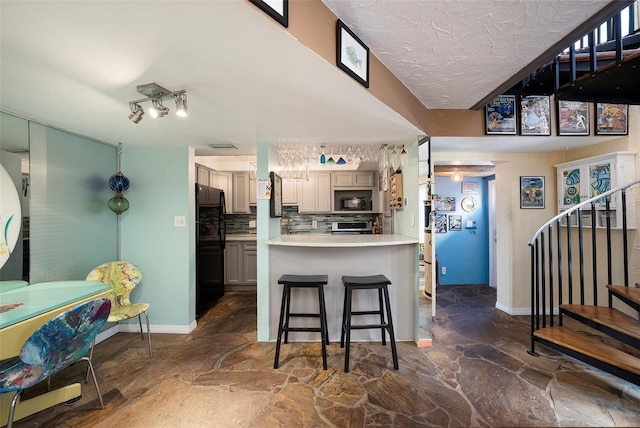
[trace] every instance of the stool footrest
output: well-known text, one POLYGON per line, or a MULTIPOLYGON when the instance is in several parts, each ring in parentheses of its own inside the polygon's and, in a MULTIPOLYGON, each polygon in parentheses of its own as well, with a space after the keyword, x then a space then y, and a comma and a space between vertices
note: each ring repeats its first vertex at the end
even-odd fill
POLYGON ((321 329, 316 327, 317 328, 311 327, 283 327, 282 329, 283 331, 296 332, 321 332, 321 329))
POLYGON ((320 317, 320 314, 312 313, 291 313, 290 312, 289 317, 320 317))
POLYGON ((364 329, 383 328, 389 328, 389 325, 387 324, 368 324, 366 325, 352 325, 351 324, 350 329, 364 329))
POLYGON ((352 316, 357 315, 379 315, 383 313, 380 311, 352 311, 351 314, 352 316))

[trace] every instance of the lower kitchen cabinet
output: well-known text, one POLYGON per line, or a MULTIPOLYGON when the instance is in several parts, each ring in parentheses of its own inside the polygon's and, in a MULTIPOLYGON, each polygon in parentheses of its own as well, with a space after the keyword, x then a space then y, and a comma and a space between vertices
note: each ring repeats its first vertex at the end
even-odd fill
POLYGON ((239 241, 231 242, 227 241, 225 251, 225 288, 230 289, 234 286, 257 286, 257 258, 256 243, 253 241, 239 241))

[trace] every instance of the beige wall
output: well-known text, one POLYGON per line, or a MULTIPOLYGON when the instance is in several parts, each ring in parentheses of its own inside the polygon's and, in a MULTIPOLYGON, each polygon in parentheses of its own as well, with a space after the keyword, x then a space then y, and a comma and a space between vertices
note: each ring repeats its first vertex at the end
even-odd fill
MULTIPOLYGON (((314 51, 330 63, 336 64, 336 16, 319 0, 311 0, 307 1, 289 1, 289 23, 288 31, 302 43, 314 51)), ((369 92, 383 102, 417 127, 428 133, 427 122, 428 111, 392 73, 370 51, 369 92)))

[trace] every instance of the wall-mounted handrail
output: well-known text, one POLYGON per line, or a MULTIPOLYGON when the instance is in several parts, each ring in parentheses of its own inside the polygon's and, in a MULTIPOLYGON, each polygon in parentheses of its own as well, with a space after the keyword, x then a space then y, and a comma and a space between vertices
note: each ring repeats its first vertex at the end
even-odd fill
POLYGON ((583 207, 588 206, 608 196, 633 186, 640 183, 640 178, 631 182, 602 193, 596 196, 577 204, 553 217, 539 228, 532 236, 528 243, 529 246, 533 246, 535 242, 542 232, 551 225, 559 221, 562 217, 567 216, 574 212, 579 210, 583 207))

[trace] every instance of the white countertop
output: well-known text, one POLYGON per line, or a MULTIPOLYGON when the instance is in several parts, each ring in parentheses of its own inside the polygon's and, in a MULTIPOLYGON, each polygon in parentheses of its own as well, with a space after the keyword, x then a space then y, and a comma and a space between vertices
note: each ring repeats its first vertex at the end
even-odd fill
POLYGON ((293 235, 283 235, 271 239, 266 242, 269 245, 303 247, 364 247, 368 246, 373 247, 402 245, 409 244, 416 244, 419 242, 417 238, 412 238, 407 236, 394 234, 351 235, 312 234, 295 234, 293 235))
POLYGON ((235 234, 231 235, 227 234, 226 236, 226 240, 229 241, 256 241, 257 237, 256 234, 235 234))

